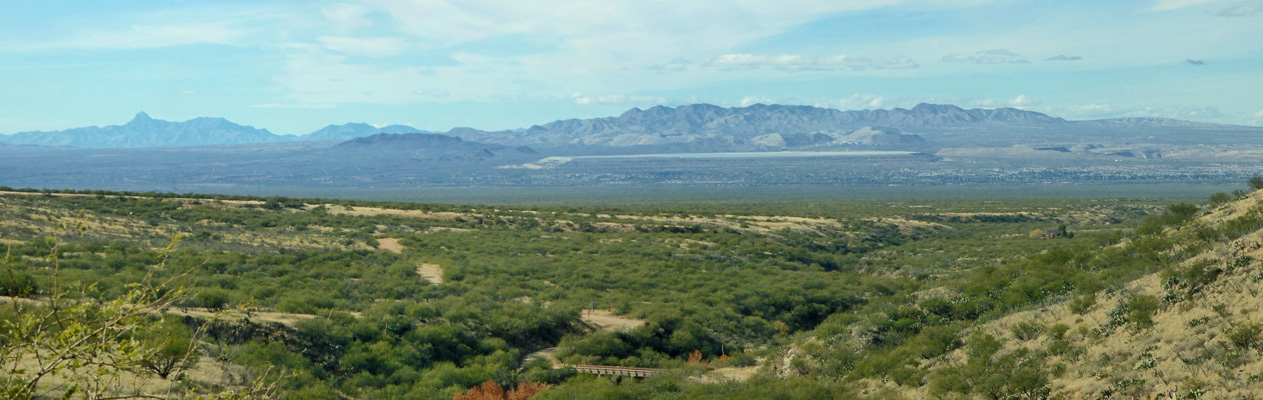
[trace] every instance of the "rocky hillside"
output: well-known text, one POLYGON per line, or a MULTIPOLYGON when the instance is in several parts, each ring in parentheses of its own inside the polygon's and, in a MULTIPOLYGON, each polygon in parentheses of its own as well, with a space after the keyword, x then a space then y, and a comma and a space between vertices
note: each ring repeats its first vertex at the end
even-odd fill
MULTIPOLYGON (((1167 398, 1242 399, 1263 397, 1263 262, 1263 192, 1256 192, 1241 200, 1216 207, 1193 221, 1162 232, 1187 247, 1201 249, 1191 257, 1179 260, 1180 247, 1168 251, 1170 265, 1119 287, 1111 287, 1094 295, 1079 295, 1062 302, 1020 312, 978 326, 973 332, 991 334, 1005 345, 989 357, 992 364, 1007 357, 1039 357, 1047 376, 1048 394, 1062 398, 1167 398)), ((929 361, 931 376, 951 377, 951 370, 966 371, 979 364, 976 347, 967 343, 942 359, 929 361)), ((945 394, 950 378, 930 379, 929 384, 905 395, 910 398, 945 394)), ((1135 240, 1119 246, 1136 246, 1135 240)))

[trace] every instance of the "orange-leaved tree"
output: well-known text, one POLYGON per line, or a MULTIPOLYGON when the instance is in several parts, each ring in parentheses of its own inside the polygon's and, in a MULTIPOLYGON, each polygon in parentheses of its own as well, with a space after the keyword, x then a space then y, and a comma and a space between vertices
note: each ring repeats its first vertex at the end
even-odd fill
POLYGON ((546 389, 546 385, 542 383, 522 382, 517 385, 517 387, 507 392, 498 384, 491 380, 489 380, 480 385, 473 387, 466 392, 455 396, 453 400, 524 400, 529 399, 546 389))

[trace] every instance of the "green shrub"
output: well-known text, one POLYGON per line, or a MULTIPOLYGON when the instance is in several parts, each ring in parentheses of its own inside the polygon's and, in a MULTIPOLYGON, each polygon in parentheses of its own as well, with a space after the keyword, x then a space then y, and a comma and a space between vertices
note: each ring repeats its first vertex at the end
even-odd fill
POLYGON ((153 331, 147 332, 142 339, 154 350, 139 362, 142 367, 156 374, 165 380, 173 373, 177 373, 197 363, 200 353, 193 340, 193 333, 179 318, 169 317, 163 319, 153 331))
POLYGON ((1056 340, 1064 340, 1067 332, 1069 331, 1070 327, 1063 323, 1057 323, 1050 327, 1049 333, 1052 338, 1056 340))
POLYGON ((1135 328, 1142 329, 1147 328, 1153 325, 1152 314, 1158 310, 1160 306, 1159 302, 1154 296, 1146 295, 1133 297, 1127 304, 1127 322, 1131 323, 1135 328))
POLYGON ((24 273, 18 273, 0 278, 0 295, 14 297, 25 297, 36 293, 38 288, 34 279, 30 274, 24 273))
POLYGON ((1212 206, 1216 206, 1224 204, 1232 201, 1235 199, 1230 194, 1222 192, 1213 194, 1209 197, 1209 201, 1212 206))
POLYGON ((1036 338, 1043 333, 1045 326, 1037 321, 1022 321, 1010 327, 1011 332, 1013 333, 1014 337, 1022 341, 1028 341, 1036 338))
POLYGON ((923 329, 918 339, 920 346, 920 356, 927 359, 937 357, 955 349, 960 347, 963 343, 959 335, 960 329, 952 326, 937 326, 923 329))
POLYGON ((201 307, 213 312, 222 310, 226 308, 230 301, 230 294, 226 290, 213 288, 211 289, 205 289, 198 293, 194 297, 194 307, 201 307))
POLYGON ((1096 293, 1088 293, 1073 298, 1069 304, 1069 309, 1076 314, 1082 315, 1088 312, 1092 306, 1096 304, 1096 293))
POLYGON ((1260 342, 1260 335, 1263 334, 1263 325, 1257 324, 1246 324, 1227 330, 1225 333, 1230 343, 1238 348, 1243 349, 1257 348, 1263 351, 1263 342, 1260 342))

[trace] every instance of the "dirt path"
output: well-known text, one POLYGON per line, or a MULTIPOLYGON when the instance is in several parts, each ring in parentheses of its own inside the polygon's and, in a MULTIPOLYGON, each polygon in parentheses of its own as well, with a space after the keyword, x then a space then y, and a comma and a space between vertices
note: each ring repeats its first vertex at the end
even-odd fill
MULTIPOLYGON (((442 276, 442 268, 439 264, 422 263, 417 266, 416 273, 425 279, 435 284, 440 284, 444 283, 442 276)), ((397 238, 378 238, 378 249, 389 251, 398 254, 402 253, 403 247, 397 238)))
POLYGON ((749 367, 735 367, 717 368, 706 373, 701 377, 701 382, 706 383, 719 383, 727 381, 731 381, 744 382, 759 372, 760 366, 751 366, 749 367))
POLYGON ((442 277, 442 268, 437 264, 421 263, 417 268, 416 273, 435 284, 442 284, 444 281, 442 277))
POLYGON ((528 364, 536 359, 542 358, 548 360, 551 364, 551 368, 557 368, 560 364, 556 358, 556 354, 558 350, 557 346, 544 349, 529 354, 525 357, 522 363, 524 365, 528 364))
POLYGON ((452 212, 433 212, 417 210, 404 210, 373 207, 346 207, 326 205, 330 214, 339 215, 343 214, 357 216, 376 216, 381 215, 393 217, 446 220, 454 220, 464 216, 467 214, 452 212))
POLYGON ((646 321, 626 318, 614 315, 609 310, 590 309, 586 309, 581 312, 581 319, 585 322, 592 325, 598 329, 604 331, 611 331, 630 330, 643 325, 646 321))
MULTIPOLYGON (((219 318, 223 320, 239 320, 247 318, 254 321, 271 322, 292 326, 301 321, 316 318, 317 315, 264 311, 256 311, 249 315, 232 309, 222 313, 213 312, 203 308, 188 308, 172 307, 163 311, 163 313, 180 316, 189 316, 209 320, 213 318, 219 318)), ((9 303, 16 302, 31 305, 42 305, 49 303, 47 299, 16 298, 7 296, 0 296, 0 307, 11 307, 9 303)), ((360 312, 349 311, 348 313, 359 319, 360 312)), ((147 312, 157 313, 156 309, 147 312)))
MULTIPOLYGON (((580 319, 600 331, 623 331, 632 329, 644 325, 645 321, 641 320, 631 319, 613 315, 609 310, 589 309, 581 310, 580 319)), ((528 354, 523 360, 522 364, 524 365, 538 358, 544 358, 550 361, 553 369, 563 365, 556 359, 557 347, 550 347, 528 354)))
POLYGON ((399 239, 395 238, 377 238, 378 245, 378 249, 389 251, 398 254, 402 253, 403 247, 399 243, 399 239))

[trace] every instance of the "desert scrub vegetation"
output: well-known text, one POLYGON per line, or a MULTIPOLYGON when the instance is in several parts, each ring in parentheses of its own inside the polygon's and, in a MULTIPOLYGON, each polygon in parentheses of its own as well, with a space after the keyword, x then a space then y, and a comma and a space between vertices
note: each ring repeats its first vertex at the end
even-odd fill
MULTIPOLYGON (((61 247, 59 238, 51 237, 38 242, 49 250, 45 258, 51 267, 39 272, 46 276, 47 288, 37 298, 35 286, 11 293, 0 309, 0 396, 6 399, 71 398, 95 399, 150 398, 189 396, 212 399, 259 399, 272 397, 273 385, 262 379, 248 386, 200 385, 184 375, 198 359, 202 350, 198 342, 202 332, 192 330, 177 318, 162 313, 187 295, 178 282, 186 273, 176 271, 164 277, 158 273, 167 270, 165 257, 143 267, 145 271, 139 280, 127 283, 117 296, 101 297, 94 286, 63 281, 60 267, 61 247)), ((1 263, 11 286, 17 281, 10 250, 1 263)), ((160 252, 168 255, 178 242, 176 237, 160 252)))
MULTIPOLYGON (((1091 359, 1089 341, 1148 329, 1137 309, 1152 318, 1173 308, 1163 295, 1151 296, 1157 305, 1128 302, 1118 334, 1093 333, 1087 321, 1116 308, 1116 299, 1128 281, 1161 270, 1183 268, 1183 260, 1241 232, 1199 221, 1200 207, 1084 200, 991 202, 760 204, 715 203, 681 206, 497 207, 154 194, 52 193, 44 195, 0 195, 0 237, 12 251, 13 278, 0 291, 38 299, 47 297, 54 284, 41 273, 51 266, 46 255, 58 254, 62 282, 96 286, 83 297, 101 301, 117 298, 148 272, 143 266, 166 260, 158 280, 184 270, 185 296, 168 306, 194 337, 201 328, 196 365, 224 365, 237 382, 268 370, 283 374, 275 389, 300 398, 443 398, 506 394, 524 385, 548 385, 534 398, 829 398, 846 397, 894 398, 914 393, 972 397, 1041 397, 1079 363, 1091 359), (666 369, 661 375, 637 383, 577 375, 564 364, 593 363, 666 369), (1010 323, 1008 317, 1068 302, 1083 321, 1010 323), (595 331, 580 315, 589 309, 644 323, 625 329, 595 331), (43 239, 58 223, 84 218, 94 229, 66 233, 55 250, 43 239), (738 382, 699 382, 691 373, 747 368, 738 382), (1034 239, 1026 233, 1064 225, 1076 233, 1072 238, 1034 239), (442 266, 443 284, 432 284, 416 273, 422 263, 442 266), (208 323, 200 316, 244 307, 251 311, 233 320, 208 323), (553 347, 560 368, 528 354, 553 347), (171 234, 186 235, 179 248, 163 250, 171 234), (375 249, 372 243, 399 243, 398 253, 375 249), (945 365, 994 378, 946 373, 945 365)), ((172 338, 164 352, 179 353, 185 332, 170 320, 151 324, 155 333, 172 338)), ((151 375, 173 364, 168 360, 151 363, 151 375)), ((1237 219, 1238 230, 1250 229, 1251 221, 1237 219)), ((1142 361, 1128 358, 1128 372, 1142 361)))

